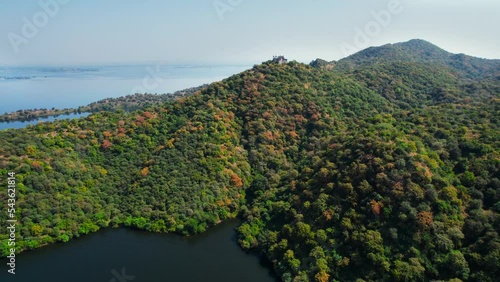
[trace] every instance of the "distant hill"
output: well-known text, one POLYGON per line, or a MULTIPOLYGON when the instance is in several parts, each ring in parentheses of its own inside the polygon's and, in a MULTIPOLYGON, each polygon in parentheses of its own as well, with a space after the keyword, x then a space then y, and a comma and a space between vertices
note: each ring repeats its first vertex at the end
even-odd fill
MULTIPOLYGON (((448 52, 429 42, 419 39, 414 39, 407 42, 392 44, 388 44, 377 47, 371 47, 349 56, 336 62, 330 62, 330 64, 335 65, 337 69, 346 70, 350 70, 371 65, 409 62, 430 64, 449 67, 451 69, 468 78, 475 78, 484 76, 493 73, 500 73, 500 60, 483 59, 463 54, 455 54, 448 52)), ((317 65, 316 60, 310 65, 317 65)), ((324 66, 326 61, 319 64, 324 66)))
POLYGON ((391 62, 420 62, 445 63, 452 54, 426 41, 418 39, 414 39, 404 43, 388 44, 378 47, 370 47, 341 60, 338 62, 347 63, 352 63, 356 65, 391 62))

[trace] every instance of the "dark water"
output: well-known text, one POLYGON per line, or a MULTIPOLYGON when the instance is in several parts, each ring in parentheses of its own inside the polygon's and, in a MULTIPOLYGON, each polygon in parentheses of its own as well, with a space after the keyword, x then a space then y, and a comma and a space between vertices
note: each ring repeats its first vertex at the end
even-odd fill
POLYGON ((76 118, 85 117, 89 115, 89 113, 72 113, 74 114, 62 115, 46 117, 42 117, 36 120, 28 121, 22 121, 4 122, 0 122, 0 130, 9 129, 14 129, 23 128, 27 126, 28 125, 32 125, 36 124, 40 122, 51 122, 56 120, 71 119, 76 118))
POLYGON ((124 282, 128 281, 175 282, 223 282, 227 281, 244 282, 273 282, 277 281, 270 273, 269 269, 262 265, 257 257, 247 254, 240 249, 236 242, 234 230, 238 223, 237 221, 230 221, 217 226, 198 236, 184 238, 179 236, 166 234, 157 234, 127 229, 108 229, 70 241, 64 244, 56 244, 19 255, 16 262, 16 275, 7 274, 5 258, 0 260, 0 282, 18 281, 27 282, 124 282))

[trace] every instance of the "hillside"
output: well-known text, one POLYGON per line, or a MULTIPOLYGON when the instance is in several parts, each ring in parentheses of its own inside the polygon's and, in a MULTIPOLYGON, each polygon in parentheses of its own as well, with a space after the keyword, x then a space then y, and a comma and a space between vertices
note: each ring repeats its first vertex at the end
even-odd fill
POLYGON ((491 60, 479 58, 462 54, 455 54, 448 52, 429 42, 419 39, 414 39, 407 42, 392 44, 388 44, 377 47, 371 47, 340 60, 337 62, 327 62, 320 59, 313 61, 312 65, 318 65, 322 66, 329 65, 335 65, 336 69, 343 70, 352 70, 382 64, 413 63, 418 63, 428 65, 435 67, 444 67, 450 72, 463 78, 476 79, 493 73, 500 74, 500 60, 491 60))
MULTIPOLYGON (((373 49, 354 58, 376 57, 380 59, 355 64, 355 68, 323 68, 293 62, 281 65, 267 62, 208 86, 194 94, 132 112, 101 112, 79 120, 61 121, 0 132, 0 176, 5 187, 8 171, 17 173, 18 205, 17 215, 21 227, 18 231, 18 250, 27 250, 80 236, 107 226, 123 225, 155 232, 200 233, 228 218, 239 216, 244 222, 238 229, 238 241, 243 248, 261 254, 271 262, 278 277, 283 281, 470 281, 495 281, 500 274, 500 201, 500 102, 498 78, 481 73, 482 77, 457 75, 457 70, 443 63, 434 65, 408 59, 422 54, 403 49, 401 61, 392 62, 384 57, 384 51, 373 49)), ((428 56, 437 62, 448 56, 446 52, 437 50, 428 56)), ((7 236, 0 235, 2 253, 7 253, 7 236)), ((486 69, 497 62, 480 63, 479 69, 486 69)), ((0 202, 7 203, 6 194, 0 194, 0 202)), ((5 222, 7 214, 1 213, 0 220, 5 222)))

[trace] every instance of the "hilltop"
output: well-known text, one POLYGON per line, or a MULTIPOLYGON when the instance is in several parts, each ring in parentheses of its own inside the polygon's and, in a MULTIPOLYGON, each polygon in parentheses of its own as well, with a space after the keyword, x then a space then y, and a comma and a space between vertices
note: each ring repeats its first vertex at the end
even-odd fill
MULTIPOLYGON (((479 58, 462 54, 454 54, 444 50, 437 46, 424 40, 418 39, 414 39, 409 41, 395 44, 388 44, 377 47, 370 47, 366 49, 342 59, 337 62, 328 62, 318 59, 323 64, 335 65, 337 69, 350 70, 381 64, 410 63, 428 64, 438 67, 447 67, 449 71, 455 72, 462 76, 469 78, 476 78, 485 76, 492 73, 500 74, 500 60, 492 60, 479 58)), ((313 65, 317 64, 317 61, 312 61, 313 65)))

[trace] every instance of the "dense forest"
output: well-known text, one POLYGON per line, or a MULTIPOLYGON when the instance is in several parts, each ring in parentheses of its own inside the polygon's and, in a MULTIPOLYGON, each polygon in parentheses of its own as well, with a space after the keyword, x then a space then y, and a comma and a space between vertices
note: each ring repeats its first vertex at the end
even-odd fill
MULTIPOLYGON (((18 251, 33 249, 55 242, 63 242, 106 227, 128 226, 155 232, 173 232, 186 235, 200 233, 226 219, 239 216, 244 221, 238 229, 238 241, 243 249, 260 254, 271 263, 281 281, 498 281, 500 269, 500 62, 451 54, 425 41, 413 40, 408 42, 368 49, 337 62, 317 60, 309 65, 295 62, 280 65, 269 61, 206 87, 192 95, 149 105, 131 112, 120 110, 99 112, 85 118, 40 124, 23 129, 0 131, 0 183, 6 188, 8 172, 16 172, 17 184, 18 251)), ((7 233, 2 224, 0 239, 2 252, 7 253, 7 233)), ((6 209, 7 197, 4 192, 0 197, 2 209, 6 209)), ((6 213, 0 213, 1 222, 7 221, 6 213)))

